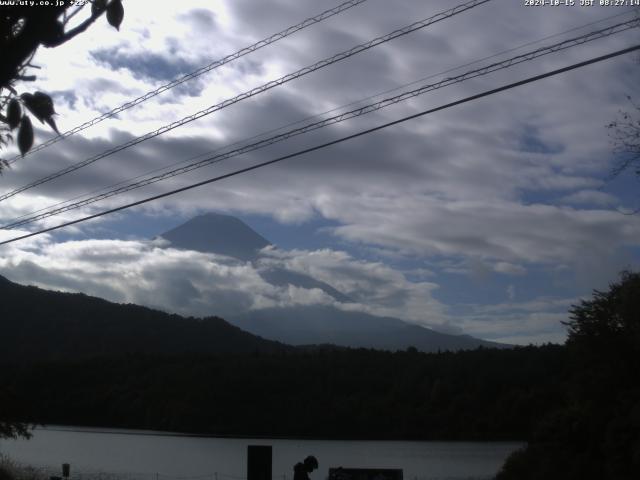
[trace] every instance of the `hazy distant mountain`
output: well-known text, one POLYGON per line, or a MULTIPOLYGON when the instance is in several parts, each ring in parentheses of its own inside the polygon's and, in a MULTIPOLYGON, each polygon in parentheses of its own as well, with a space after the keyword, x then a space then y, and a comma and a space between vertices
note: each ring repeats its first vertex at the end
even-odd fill
POLYGON ((451 350, 474 349, 482 346, 486 347, 507 348, 507 345, 482 340, 466 335, 454 335, 442 333, 419 326, 410 324, 396 318, 375 316, 360 312, 347 312, 330 307, 318 306, 304 306, 306 307, 263 309, 228 318, 230 322, 247 331, 262 337, 294 345, 323 344, 327 343, 341 346, 360 347, 390 350, 403 350, 411 346, 426 352, 434 352, 440 350, 451 350))
MULTIPOLYGON (((413 346, 422 351, 473 349, 479 346, 500 347, 504 345, 481 340, 467 335, 450 335, 407 323, 397 318, 381 317, 358 312, 346 312, 336 308, 320 306, 279 308, 239 313, 228 318, 231 323, 247 331, 265 338, 295 345, 323 344, 328 343, 344 346, 400 350, 413 346)), ((230 256, 242 261, 252 261, 263 279, 272 285, 281 286, 290 285, 307 289, 320 289, 338 302, 350 304, 353 300, 327 283, 316 279, 308 275, 276 266, 260 266, 260 249, 273 245, 239 219, 231 216, 207 212, 161 235, 165 239, 171 241, 171 247, 230 256)))
MULTIPOLYGON (((271 243, 236 217, 214 213, 208 213, 196 217, 177 227, 159 236, 168 240, 173 248, 191 250, 228 256, 244 261, 255 261, 260 257, 259 252, 262 248, 273 245, 271 243)), ((318 288, 340 302, 351 302, 348 297, 326 283, 315 279, 307 275, 279 267, 266 267, 258 270, 262 278, 273 285, 280 286, 290 285, 307 289, 318 288)))
POLYGON ((236 217, 213 213, 208 213, 196 217, 179 226, 160 235, 164 239, 168 240, 174 248, 193 250, 206 253, 214 253, 244 260, 256 260, 259 250, 270 245, 270 242, 257 233, 236 217))
POLYGON ((84 358, 103 355, 117 355, 129 353, 181 354, 186 353, 211 354, 234 353, 250 353, 256 351, 277 351, 291 348, 274 342, 265 340, 243 331, 220 318, 212 317, 201 319, 183 317, 131 304, 124 305, 81 294, 73 294, 50 291, 31 286, 18 285, 0 276, 0 337, 2 345, 0 349, 0 361, 29 361, 84 358))
MULTIPOLYGON (((241 312, 228 318, 231 323, 249 332, 269 339, 296 345, 302 345, 330 343, 343 346, 377 348, 391 350, 403 350, 410 346, 426 351, 473 349, 482 346, 505 346, 464 335, 450 335, 407 323, 396 318, 375 316, 359 312, 346 312, 337 308, 320 306, 306 306, 268 309, 248 312, 241 312)), ((265 281, 277 286, 291 285, 308 289, 318 288, 340 303, 352 303, 350 298, 330 285, 305 274, 275 266, 263 267, 259 265, 260 249, 272 244, 239 219, 228 215, 208 213, 199 216, 161 235, 165 239, 171 241, 171 247, 229 256, 244 261, 252 261, 265 281)))

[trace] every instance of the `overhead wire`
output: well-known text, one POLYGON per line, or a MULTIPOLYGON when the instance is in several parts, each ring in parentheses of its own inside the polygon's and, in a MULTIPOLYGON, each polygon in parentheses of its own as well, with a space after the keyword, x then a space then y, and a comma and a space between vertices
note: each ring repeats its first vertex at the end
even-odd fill
POLYGON ((124 143, 44 177, 38 180, 13 190, 0 196, 1 202, 22 192, 43 184, 96 162, 102 159, 191 122, 246 99, 338 62, 397 38, 421 29, 469 10, 492 0, 472 0, 411 24, 342 52, 269 82, 204 109, 124 143))
POLYGON ((166 192, 104 211, 16 237, 0 242, 0 246, 46 233, 124 210, 199 187, 229 178, 309 153, 316 151, 384 129, 414 119, 498 93, 589 65, 609 59, 635 51, 640 50, 640 44, 554 70, 495 88, 452 102, 414 114, 371 128, 327 142, 250 166, 166 192))
MULTIPOLYGON (((121 105, 56 136, 29 150, 24 156, 33 154, 69 137, 150 99, 184 83, 274 43, 310 26, 314 25, 363 3, 369 0, 349 0, 341 4, 318 14, 248 46, 186 74, 121 105)), ((6 161, 11 164, 22 158, 21 154, 17 155, 6 161)))
MULTIPOLYGON (((640 19, 634 19, 547 46, 498 62, 429 84, 420 87, 337 115, 249 144, 221 154, 215 155, 187 165, 145 179, 112 189, 98 195, 38 214, 13 221, 0 227, 4 229, 16 228, 40 220, 63 213, 170 178, 268 146, 308 132, 373 112, 429 92, 529 61, 533 60, 542 56, 561 51, 640 26, 640 19)), ((199 155, 194 158, 199 158, 204 155, 199 155)))
MULTIPOLYGON (((294 121, 273 129, 268 130, 200 154, 187 158, 175 163, 148 171, 131 178, 87 192, 36 210, 15 217, 10 221, 15 223, 19 220, 72 202, 81 198, 101 192, 108 191, 132 181, 137 180, 161 171, 184 164, 243 143, 283 130, 289 127, 303 123, 349 107, 421 83, 427 80, 447 74, 518 50, 595 25, 623 16, 636 15, 632 12, 624 12, 615 14, 553 34, 504 50, 458 66, 450 68, 392 88, 328 110, 294 121)), ((11 223, 0 227, 1 228, 11 228, 11 223)))

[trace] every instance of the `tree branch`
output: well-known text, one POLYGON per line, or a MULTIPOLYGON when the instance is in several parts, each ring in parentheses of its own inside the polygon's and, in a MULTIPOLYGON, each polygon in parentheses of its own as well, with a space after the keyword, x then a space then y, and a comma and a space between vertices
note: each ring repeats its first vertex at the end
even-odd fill
POLYGON ((79 34, 87 30, 90 25, 94 23, 97 18, 102 15, 103 12, 101 12, 94 16, 92 15, 79 25, 71 30, 67 32, 59 39, 53 42, 46 47, 51 48, 59 46, 65 43, 73 38, 79 34))

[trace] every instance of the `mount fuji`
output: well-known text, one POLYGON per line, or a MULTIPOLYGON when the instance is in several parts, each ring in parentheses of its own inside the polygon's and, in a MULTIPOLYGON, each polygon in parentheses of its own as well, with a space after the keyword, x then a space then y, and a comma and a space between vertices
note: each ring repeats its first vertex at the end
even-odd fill
POLYGON ((450 350, 474 349, 482 346, 504 348, 509 346, 483 340, 470 336, 443 333, 393 317, 382 317, 348 309, 342 309, 338 306, 353 304, 353 299, 328 283, 303 273, 261 262, 264 257, 263 248, 277 248, 237 217, 215 213, 206 213, 160 235, 169 247, 226 256, 238 262, 250 262, 265 282, 278 287, 292 286, 309 290, 318 289, 330 296, 337 306, 315 305, 282 307, 240 311, 233 315, 227 315, 226 320, 244 330, 264 338, 294 345, 327 344, 350 347, 401 350, 411 347, 427 352, 450 350))

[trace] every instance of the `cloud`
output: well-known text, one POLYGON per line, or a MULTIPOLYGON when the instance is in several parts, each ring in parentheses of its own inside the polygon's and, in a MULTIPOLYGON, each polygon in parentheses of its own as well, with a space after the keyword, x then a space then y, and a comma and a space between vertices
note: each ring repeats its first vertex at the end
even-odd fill
POLYGON ((499 314, 506 314, 520 312, 535 313, 546 310, 553 310, 565 312, 574 304, 578 302, 578 298, 537 297, 531 300, 488 305, 474 305, 473 308, 477 314, 489 316, 499 314))
POLYGON ((189 316, 229 316, 255 309, 309 305, 321 305, 382 316, 391 316, 449 333, 464 333, 500 341, 513 341, 518 336, 524 344, 535 338, 559 338, 560 321, 567 318, 566 310, 576 299, 544 298, 514 303, 515 290, 512 284, 506 289, 511 303, 488 305, 469 305, 463 315, 452 315, 446 306, 432 296, 439 286, 431 282, 411 282, 401 272, 383 264, 355 259, 343 252, 326 249, 312 251, 267 249, 257 265, 217 255, 160 247, 156 241, 87 240, 54 243, 48 237, 20 246, 3 247, 0 251, 0 273, 19 283, 33 284, 49 289, 85 293, 117 302, 141 304, 189 316), (354 301, 340 303, 320 288, 304 288, 292 285, 275 286, 265 281, 261 274, 262 269, 277 267, 308 275, 328 283, 354 301))
POLYGON ((615 196, 598 190, 581 190, 565 196, 560 199, 559 202, 571 205, 588 205, 600 207, 608 207, 616 204, 620 201, 615 196))
MULTIPOLYGON (((334 249, 300 251, 271 260, 314 275, 355 296, 359 304, 381 314, 393 312, 413 321, 452 322, 447 312, 461 302, 451 298, 446 305, 434 301, 449 272, 514 283, 519 299, 527 298, 526 282, 549 299, 554 289, 551 272, 561 264, 584 294, 622 266, 638 264, 640 218, 620 215, 613 207, 625 208, 623 191, 599 192, 613 160, 605 126, 627 104, 625 95, 636 90, 634 59, 622 57, 443 111, 289 161, 150 204, 141 211, 154 216, 189 215, 204 210, 263 215, 288 224, 320 219, 334 225, 327 230, 345 250, 374 253, 385 262, 365 261, 334 249), (400 271, 418 271, 427 264, 430 272, 407 279, 400 271)), ((496 1, 289 83, 109 157, 79 171, 0 203, 0 219, 4 222, 49 205, 140 175, 437 73, 425 84, 475 68, 478 64, 439 74, 483 57, 611 15, 608 8, 530 9, 524 16, 519 2, 496 1)), ((21 87, 53 93, 58 113, 57 124, 65 131, 156 87, 173 76, 213 61, 307 18, 325 8, 312 1, 270 0, 265 2, 188 0, 151 11, 148 2, 130 0, 120 33, 100 21, 76 40, 57 48, 40 50, 34 62, 42 66, 35 84, 21 87)), ((452 6, 447 0, 435 0, 427 6, 407 1, 389 8, 388 2, 368 2, 206 75, 181 89, 155 98, 19 162, 0 179, 4 191, 16 188, 309 64, 452 6)), ((45 255, 61 255, 47 236, 18 249, 9 264, 26 283, 46 278, 64 288, 90 288, 127 302, 129 297, 166 308, 197 312, 226 303, 239 308, 310 301, 329 301, 318 292, 270 288, 255 272, 214 259, 211 272, 195 265, 197 260, 133 241, 140 254, 127 266, 105 273, 102 258, 87 254, 84 243, 66 247, 83 249, 86 259, 63 252, 77 268, 70 272, 45 255), (157 275, 152 286, 172 301, 164 300, 148 285, 133 285, 131 294, 119 286, 116 277, 142 273, 157 275), (208 290, 196 278, 209 275, 229 288, 222 294, 208 290), (112 280, 92 283, 81 271, 85 270, 112 280), (231 291, 250 287, 250 296, 231 291), (171 267, 181 276, 169 279, 171 267)), ((42 222, 46 226, 161 193, 347 135, 510 82, 621 48, 634 39, 632 31, 431 93, 347 123, 319 131, 42 222)), ((599 23, 487 61, 495 61, 603 26, 599 23)), ((99 228, 110 228, 109 218, 76 227, 90 238, 99 228)), ((53 133, 38 129, 37 139, 49 138, 53 133)), ((129 251, 127 244, 112 245, 115 250, 129 251)), ((129 238, 132 232, 120 231, 119 238, 129 238)), ((109 247, 95 246, 103 256, 109 247)), ((540 312, 554 307, 540 303, 540 312)))
POLYGON ((520 274, 525 270, 512 264, 519 262, 533 262, 549 264, 560 262, 578 263, 585 256, 607 257, 627 245, 636 245, 640 234, 640 219, 625 217, 614 211, 594 210, 581 210, 550 205, 523 205, 517 202, 496 200, 492 201, 440 201, 429 196, 405 194, 402 199, 393 201, 373 195, 361 196, 346 204, 337 194, 325 199, 321 208, 326 217, 339 221, 345 225, 334 228, 334 234, 350 241, 363 242, 394 249, 406 250, 423 255, 461 255, 499 260, 495 270, 505 273, 520 274), (401 215, 403 211, 421 211, 418 216, 401 215))
POLYGON ((354 260, 344 253, 330 250, 285 252, 273 251, 257 266, 222 256, 160 247, 157 241, 86 240, 55 243, 46 238, 27 247, 5 247, 0 262, 3 274, 20 283, 33 283, 45 288, 78 291, 115 301, 137 303, 187 315, 205 316, 212 315, 228 316, 254 309, 303 305, 330 305, 382 315, 393 315, 427 324, 439 324, 443 307, 430 297, 430 292, 438 286, 427 282, 411 283, 399 272, 380 264, 354 260), (355 300, 348 305, 342 305, 319 288, 303 288, 292 285, 275 286, 266 282, 260 274, 262 269, 274 266, 308 274, 333 286, 355 300))
POLYGON ((501 273, 508 275, 523 275, 527 273, 526 268, 520 265, 510 263, 506 262, 497 262, 494 266, 495 271, 501 273))
POLYGON ((561 322, 568 319, 567 313, 542 311, 537 313, 493 315, 489 317, 479 316, 470 316, 464 320, 457 322, 466 333, 478 337, 505 343, 518 344, 535 344, 551 342, 556 343, 563 343, 566 338, 566 330, 561 326, 561 322))
POLYGON ((137 303, 187 315, 224 315, 239 309, 247 309, 276 297, 278 292, 263 281, 256 272, 246 265, 230 265, 225 261, 215 261, 215 256, 169 249, 158 248, 150 242, 110 240, 88 240, 43 244, 38 251, 25 251, 14 249, 0 260, 1 267, 8 277, 21 283, 32 283, 47 288, 79 291, 118 302, 137 303))
POLYGON ((162 55, 151 53, 128 54, 121 52, 117 49, 101 49, 90 53, 91 57, 99 64, 115 69, 128 69, 135 78, 143 78, 152 81, 162 81, 166 82, 182 76, 196 69, 201 65, 194 65, 182 59, 177 59, 162 55))
POLYGON ((355 259, 345 252, 326 249, 311 251, 299 250, 287 251, 268 249, 264 253, 268 256, 260 261, 263 266, 277 265, 299 273, 303 273, 329 284, 354 301, 354 304, 334 305, 340 308, 362 311, 381 316, 393 316, 426 326, 437 327, 448 320, 444 305, 433 298, 432 292, 438 288, 438 284, 422 281, 410 282, 403 273, 379 262, 372 262, 355 259))
POLYGON ((225 317, 256 309, 310 305, 324 305, 351 311, 359 311, 381 316, 392 316, 450 333, 461 333, 463 329, 455 318, 448 315, 445 306, 431 296, 439 285, 429 282, 411 282, 400 272, 380 263, 354 259, 344 252, 325 249, 316 251, 267 249, 257 265, 222 256, 174 249, 158 245, 158 241, 80 240, 55 243, 48 237, 29 245, 2 247, 0 259, 0 272, 11 280, 50 289, 85 293, 117 302, 141 304, 184 315, 203 316, 217 315, 225 317), (276 286, 265 281, 260 272, 273 267, 283 268, 327 282, 352 300, 344 304, 318 288, 304 288, 293 285, 276 286))

